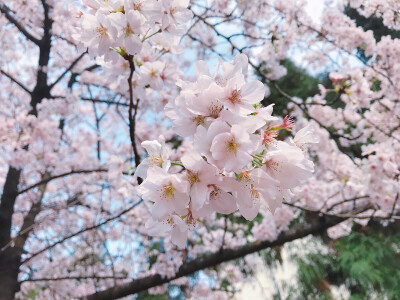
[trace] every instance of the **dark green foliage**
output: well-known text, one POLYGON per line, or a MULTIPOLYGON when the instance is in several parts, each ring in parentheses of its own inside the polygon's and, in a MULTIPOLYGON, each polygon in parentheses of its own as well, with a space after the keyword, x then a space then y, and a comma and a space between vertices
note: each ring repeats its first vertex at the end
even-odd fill
POLYGON ((267 266, 271 266, 275 267, 282 263, 283 262, 281 254, 281 246, 276 246, 276 247, 265 249, 259 252, 259 254, 267 266))
POLYGON ((362 27, 364 31, 372 30, 375 39, 379 42, 383 36, 389 36, 392 38, 400 38, 400 32, 395 30, 390 29, 383 24, 382 19, 375 16, 371 16, 367 18, 363 16, 355 9, 350 7, 345 7, 345 14, 349 17, 355 21, 357 26, 362 27))
MULTIPOLYGON (((276 81, 277 85, 284 91, 289 95, 298 97, 304 100, 309 97, 319 93, 318 84, 321 83, 320 79, 314 77, 308 74, 304 69, 297 66, 289 59, 285 59, 281 64, 287 68, 287 75, 276 81)), ((278 115, 283 117, 291 112, 287 110, 288 101, 283 97, 280 94, 271 84, 266 83, 269 87, 271 92, 270 96, 263 101, 263 105, 267 106, 270 104, 275 103, 274 108, 274 115, 278 115)))
POLYGON ((297 252, 291 257, 297 266, 297 284, 294 286, 291 281, 285 285, 288 291, 289 295, 288 299, 315 299, 328 300, 333 299, 329 289, 328 281, 326 280, 334 270, 333 271, 334 261, 333 254, 329 252, 327 248, 323 245, 321 239, 313 238, 304 242, 304 248, 296 244, 295 246, 302 250, 297 252))
POLYGON ((137 294, 137 300, 168 300, 170 299, 168 295, 167 294, 153 295, 149 294, 148 291, 144 291, 137 294))
POLYGON ((344 274, 348 276, 350 289, 354 287, 358 289, 358 294, 366 297, 374 291, 379 293, 382 297, 384 296, 388 299, 400 299, 400 251, 400 232, 385 235, 384 231, 380 232, 357 233, 353 233, 347 237, 342 238, 336 243, 336 247, 338 254, 337 258, 338 266, 344 274))
POLYGON ((366 232, 353 232, 349 236, 343 237, 334 242, 332 249, 325 247, 320 239, 314 238, 307 244, 307 254, 293 256, 298 266, 298 286, 292 289, 289 299, 333 299, 330 291, 332 286, 344 286, 350 293, 351 299, 400 299, 400 232, 385 235, 385 230, 370 230, 366 232), (320 249, 325 249, 323 254, 320 249))
MULTIPOLYGON (((381 40, 383 36, 389 36, 392 38, 400 38, 400 31, 390 29, 383 24, 382 19, 375 16, 371 16, 367 18, 363 16, 355 9, 348 6, 344 11, 346 15, 355 21, 357 26, 362 27, 364 31, 371 30, 377 42, 381 40)), ((364 47, 359 47, 357 50, 359 59, 365 63, 367 63, 370 58, 365 55, 365 51, 364 47)))

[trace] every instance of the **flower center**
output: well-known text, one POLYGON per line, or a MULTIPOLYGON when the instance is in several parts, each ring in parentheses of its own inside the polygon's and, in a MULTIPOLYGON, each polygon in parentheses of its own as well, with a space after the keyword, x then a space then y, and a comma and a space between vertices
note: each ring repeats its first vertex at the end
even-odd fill
POLYGON ((162 199, 166 199, 168 202, 168 199, 172 199, 174 198, 174 194, 176 189, 174 187, 170 182, 168 185, 163 186, 163 188, 161 190, 162 194, 161 197, 162 199))
POLYGON ((97 28, 97 31, 101 37, 108 36, 107 28, 105 27, 101 24, 100 23, 100 27, 97 28))
POLYGON ((209 108, 210 116, 214 118, 218 118, 220 111, 221 113, 222 107, 223 106, 216 105, 214 104, 209 108))
POLYGON ((195 117, 194 117, 193 121, 195 122, 197 126, 202 125, 206 122, 204 122, 205 117, 200 115, 199 115, 195 117))
POLYGON ((231 94, 228 98, 229 101, 234 104, 240 102, 241 99, 240 98, 241 93, 240 90, 233 90, 231 93, 231 94))
POLYGON ((192 185, 197 182, 201 182, 200 181, 197 173, 191 172, 193 171, 188 170, 186 175, 190 184, 191 185, 192 185))
POLYGON ((255 189, 253 185, 252 185, 250 189, 250 194, 251 198, 253 201, 256 200, 260 199, 260 195, 259 191, 255 189))
POLYGON ((228 139, 226 143, 226 152, 234 153, 235 154, 237 153, 238 145, 236 142, 234 137, 233 137, 229 139, 228 139))
POLYGON ((185 223, 188 225, 195 226, 196 224, 196 219, 193 218, 191 210, 189 210, 187 215, 185 217, 185 223))
POLYGON ((279 164, 280 163, 273 160, 274 159, 270 159, 266 161, 265 164, 268 169, 272 169, 276 171, 277 171, 277 168, 279 164))
POLYGON ((134 32, 131 28, 129 24, 127 24, 127 26, 123 28, 123 30, 125 34, 126 37, 130 36, 128 35, 134 34, 134 32))
POLYGON ((221 190, 214 185, 212 185, 210 186, 214 189, 210 192, 210 200, 215 200, 218 196, 220 191, 221 190))
POLYGON ((155 77, 156 76, 156 72, 153 68, 150 73, 150 77, 155 77))
POLYGON ((147 164, 150 166, 154 166, 156 165, 162 167, 163 161, 162 157, 159 155, 152 155, 150 158, 150 162, 147 164))

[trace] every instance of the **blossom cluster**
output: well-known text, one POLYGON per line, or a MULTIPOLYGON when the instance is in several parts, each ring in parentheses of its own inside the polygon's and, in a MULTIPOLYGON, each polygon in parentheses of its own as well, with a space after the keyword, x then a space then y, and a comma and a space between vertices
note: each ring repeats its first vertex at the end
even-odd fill
POLYGON ((82 78, 85 82, 97 84, 99 81, 117 93, 128 96, 131 87, 136 99, 140 99, 140 110, 150 107, 152 111, 159 112, 168 101, 176 95, 176 82, 181 74, 179 64, 175 62, 171 56, 167 57, 167 53, 180 54, 184 49, 178 44, 180 39, 187 29, 192 14, 188 7, 190 1, 182 0, 165 0, 161 1, 153 0, 118 0, 110 1, 84 0, 86 11, 78 14, 79 24, 73 37, 83 49, 88 51, 89 55, 96 58, 96 63, 102 66, 103 70, 101 78, 93 74, 86 74, 82 78), (132 69, 136 70, 129 84, 127 80, 132 69))
POLYGON ((172 121, 174 131, 182 137, 190 141, 192 147, 183 154, 180 161, 170 161, 170 154, 163 140, 146 141, 141 144, 148 151, 148 157, 137 167, 135 175, 145 179, 137 191, 146 202, 151 203, 151 218, 146 225, 151 235, 160 235, 170 232, 172 241, 180 247, 184 247, 189 229, 195 225, 198 218, 206 217, 213 213, 229 214, 239 210, 240 214, 248 220, 254 219, 263 205, 272 212, 280 206, 284 198, 290 197, 290 191, 313 173, 313 164, 306 156, 302 148, 304 144, 317 142, 310 127, 300 130, 292 140, 282 141, 277 139, 280 130, 291 130, 294 124, 292 119, 287 116, 281 123, 272 114, 273 106, 263 107, 260 102, 265 98, 266 87, 258 80, 246 81, 248 58, 243 54, 235 57, 232 63, 220 62, 216 71, 212 75, 205 61, 198 61, 195 66, 196 72, 196 82, 179 81, 181 92, 177 98, 166 105, 166 114, 172 121), (170 167, 176 165, 181 167, 170 167))
MULTIPOLYGON (((236 249, 257 241, 274 241, 296 221, 296 230, 310 232, 306 222, 314 220, 315 212, 304 219, 299 211, 317 212, 321 216, 338 216, 345 221, 327 230, 334 239, 351 232, 353 222, 368 225, 370 218, 388 223, 400 216, 400 88, 400 41, 391 29, 383 36, 374 28, 363 27, 342 10, 348 4, 365 17, 376 16, 387 28, 400 29, 400 2, 395 0, 348 0, 326 5, 318 22, 307 14, 305 0, 244 1, 224 0, 207 1, 197 0, 188 1, 154 0, 87 0, 31 1, 4 0, 1 4, 0 21, 2 50, 0 80, 2 91, 0 125, 0 184, 6 197, 18 194, 12 209, 3 215, 12 220, 9 246, 1 254, 21 257, 18 277, 5 270, 4 276, 24 279, 15 298, 25 298, 34 292, 38 299, 86 297, 108 287, 126 283, 127 278, 144 278, 157 274, 172 281, 182 265, 223 249, 236 249), (246 58, 240 55, 230 64, 221 62, 213 75, 203 61, 196 64, 197 79, 191 82, 178 81, 192 74, 193 61, 206 58, 212 61, 217 54, 225 58, 234 53, 246 53, 255 72, 279 94, 278 98, 267 98, 264 102, 279 101, 278 113, 289 113, 297 120, 292 139, 280 142, 292 125, 290 118, 280 120, 272 116, 272 107, 259 106, 263 87, 259 83, 246 81, 246 58), (136 117, 135 133, 139 153, 148 150, 149 155, 135 173, 146 181, 139 189, 131 175, 132 147, 127 128, 129 88, 133 89, 136 117), (322 80, 319 94, 313 95, 286 88, 294 77, 305 90, 308 81, 287 63, 295 55, 295 61, 313 74, 330 72, 330 84, 322 80), (48 86, 36 105, 37 115, 31 115, 35 102, 31 99, 47 75, 48 86), (48 47, 36 47, 39 39, 51 41, 48 47), (313 175, 309 177, 312 165, 305 157, 310 154, 315 165, 313 175), (183 247, 188 236, 186 251, 177 250, 171 241, 183 247), (24 252, 12 252, 15 240, 24 252), (320 142, 305 148, 304 142, 315 142, 317 136, 320 142), (285 205, 272 212, 285 196, 285 205), (244 222, 240 215, 250 219, 257 213, 252 222, 244 222), (135 70, 131 82, 127 81, 133 66, 135 70), (52 22, 44 24, 47 12, 52 22), (26 220, 34 222, 26 231, 26 220), (25 59, 40 54, 41 59, 25 59), (139 201, 138 190, 146 201, 139 201), (154 141, 162 132, 164 138, 154 141)), ((192 299, 232 299, 238 282, 253 274, 257 265, 264 265, 259 252, 229 264, 203 270, 201 279, 183 277, 149 290, 149 294, 166 293, 171 286, 192 299)))
POLYGON ((116 0, 112 1, 90 0, 83 0, 84 3, 89 9, 88 13, 81 12, 78 16, 82 19, 82 30, 75 34, 74 38, 88 48, 89 53, 93 56, 104 56, 105 61, 117 61, 119 56, 134 55, 140 53, 144 42, 150 43, 165 52, 177 52, 179 39, 186 29, 186 23, 191 19, 191 13, 187 8, 189 0, 164 0, 160 1, 152 0, 116 0))
POLYGON ((400 29, 399 15, 400 5, 398 1, 394 0, 381 1, 377 0, 362 1, 358 0, 349 0, 349 5, 353 7, 358 9, 359 13, 366 17, 370 17, 371 15, 375 15, 378 17, 382 18, 383 24, 388 27, 398 30, 400 29))

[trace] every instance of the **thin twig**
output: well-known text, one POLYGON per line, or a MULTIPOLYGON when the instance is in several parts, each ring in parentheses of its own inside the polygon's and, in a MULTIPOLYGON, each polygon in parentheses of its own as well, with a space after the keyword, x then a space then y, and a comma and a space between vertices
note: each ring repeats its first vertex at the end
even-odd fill
POLYGON ((83 233, 91 230, 96 229, 110 222, 119 218, 123 215, 127 213, 142 202, 142 199, 139 200, 132 205, 115 216, 105 220, 97 224, 90 227, 84 228, 59 240, 50 245, 35 253, 21 262, 21 265, 26 263, 35 257, 50 249, 54 248, 55 246, 83 233))
POLYGON ((76 174, 83 174, 97 172, 107 172, 107 170, 105 169, 96 169, 94 170, 80 170, 72 171, 56 175, 49 177, 38 182, 24 189, 19 191, 18 194, 19 195, 28 191, 41 185, 42 184, 47 183, 55 179, 61 178, 69 175, 76 174))
POLYGON ((17 80, 12 76, 8 73, 2 70, 0 70, 0 73, 4 75, 8 78, 13 82, 15 83, 25 91, 29 94, 31 94, 31 91, 20 82, 17 80))
POLYGON ((3 3, 0 3, 0 12, 4 14, 8 21, 14 25, 27 39, 38 45, 40 44, 40 40, 32 35, 32 34, 25 29, 23 25, 19 23, 15 17, 11 15, 11 9, 3 3))
MULTIPOLYGON (((140 163, 141 161, 139 153, 137 147, 135 137, 135 135, 136 119, 139 101, 139 99, 137 99, 135 104, 134 105, 133 94, 132 80, 135 69, 134 59, 133 55, 127 55, 126 58, 128 60, 130 68, 130 73, 128 78, 129 94, 129 130, 132 147, 134 154, 135 158, 135 162, 136 168, 140 163)), ((137 180, 140 185, 142 181, 141 177, 137 177, 137 180)))

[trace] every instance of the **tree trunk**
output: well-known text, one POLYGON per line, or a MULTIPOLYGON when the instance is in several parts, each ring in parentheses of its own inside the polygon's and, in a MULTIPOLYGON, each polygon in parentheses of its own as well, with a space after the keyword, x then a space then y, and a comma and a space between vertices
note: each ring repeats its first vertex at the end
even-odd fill
POLYGON ((11 246, 4 251, 0 255, 0 300, 14 300, 15 294, 19 289, 18 282, 18 269, 19 271, 18 262, 19 260, 16 254, 17 254, 11 246))
POLYGON ((10 167, 8 171, 1 198, 0 209, 0 299, 3 300, 14 299, 14 295, 18 289, 18 279, 19 259, 13 248, 8 245, 11 238, 11 233, 12 217, 14 210, 14 206, 18 190, 18 185, 21 173, 21 170, 10 167))

